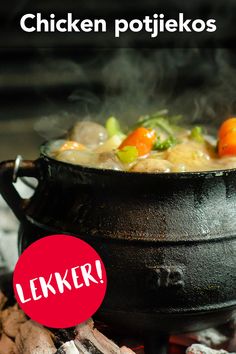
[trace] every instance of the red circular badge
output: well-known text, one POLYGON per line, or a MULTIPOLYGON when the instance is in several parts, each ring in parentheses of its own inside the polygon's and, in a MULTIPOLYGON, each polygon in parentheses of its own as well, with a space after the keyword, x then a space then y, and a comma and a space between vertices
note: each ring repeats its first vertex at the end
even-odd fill
POLYGON ((22 309, 29 317, 37 322, 49 327, 60 328, 65 328, 74 326, 86 320, 94 314, 101 304, 105 296, 107 281, 105 268, 101 259, 95 250, 85 242, 75 237, 64 235, 53 235, 41 239, 33 243, 23 252, 18 261, 14 270, 13 283, 16 298, 19 305, 22 309))

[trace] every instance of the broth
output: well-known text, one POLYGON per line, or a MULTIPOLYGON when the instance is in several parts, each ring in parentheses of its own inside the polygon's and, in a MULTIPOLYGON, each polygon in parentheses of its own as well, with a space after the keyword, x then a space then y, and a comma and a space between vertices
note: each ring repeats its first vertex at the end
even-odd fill
POLYGON ((185 128, 178 125, 170 124, 167 119, 159 116, 148 116, 139 120, 137 126, 126 135, 121 131, 119 123, 114 117, 109 118, 105 127, 99 124, 91 121, 87 121, 77 122, 64 139, 57 140, 50 142, 47 148, 47 154, 51 157, 63 162, 97 168, 125 171, 154 173, 185 172, 221 170, 236 168, 236 154, 224 154, 224 156, 220 156, 217 138, 212 135, 208 135, 204 129, 199 127, 185 128))

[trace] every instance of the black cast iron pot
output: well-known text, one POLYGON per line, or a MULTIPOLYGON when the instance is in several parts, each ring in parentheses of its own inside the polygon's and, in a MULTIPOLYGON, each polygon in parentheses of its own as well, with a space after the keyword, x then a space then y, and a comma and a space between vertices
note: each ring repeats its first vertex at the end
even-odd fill
POLYGON ((235 313, 236 305, 236 170, 188 173, 152 174, 123 172, 82 167, 57 161, 45 155, 43 147, 40 159, 33 161, 23 161, 17 175, 37 177, 39 184, 31 200, 22 200, 14 188, 12 182, 14 167, 14 160, 0 163, 0 189, 3 196, 21 222, 19 233, 19 251, 21 252, 34 241, 44 236, 55 233, 72 234, 84 239, 96 249, 104 261, 108 275, 108 290, 103 304, 97 315, 108 323, 130 332, 141 333, 193 331, 222 323, 231 319, 235 313))

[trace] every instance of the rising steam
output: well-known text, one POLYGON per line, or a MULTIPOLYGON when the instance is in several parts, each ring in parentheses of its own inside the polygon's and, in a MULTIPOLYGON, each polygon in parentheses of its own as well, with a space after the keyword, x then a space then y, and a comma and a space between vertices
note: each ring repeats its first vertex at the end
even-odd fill
MULTIPOLYGON (((233 63, 235 58, 233 51, 218 49, 170 49, 148 50, 121 49, 116 51, 103 51, 103 60, 98 62, 93 58, 79 67, 83 72, 82 78, 87 90, 81 90, 81 83, 78 79, 78 88, 70 93, 69 99, 73 108, 73 114, 66 112, 56 112, 52 117, 45 117, 37 123, 36 130, 47 139, 63 134, 77 119, 92 119, 103 123, 109 115, 114 115, 122 121, 124 125, 131 124, 141 115, 165 108, 169 109, 171 114, 183 114, 188 123, 202 122, 219 124, 226 117, 236 113, 236 73, 233 63), (94 91, 97 86, 102 88, 94 91)), ((75 68, 76 64, 65 67, 75 68)))

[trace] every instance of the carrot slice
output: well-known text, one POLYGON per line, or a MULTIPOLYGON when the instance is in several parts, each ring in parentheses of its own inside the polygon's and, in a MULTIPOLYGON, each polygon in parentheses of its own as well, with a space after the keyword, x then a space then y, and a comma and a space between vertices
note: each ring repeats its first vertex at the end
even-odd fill
POLYGON ((153 145, 156 140, 156 134, 155 130, 149 129, 147 129, 143 127, 139 127, 128 135, 128 136, 122 143, 118 149, 122 149, 126 146, 134 146, 137 148, 139 156, 143 156, 149 153, 152 149, 153 145))
POLYGON ((221 139, 227 134, 232 131, 236 131, 236 118, 234 117, 232 118, 230 118, 224 121, 220 127, 218 134, 219 138, 220 139, 221 139))
POLYGON ((218 152, 220 157, 227 156, 232 156, 236 155, 236 131, 232 131, 232 130, 227 133, 229 134, 224 135, 223 138, 220 139, 218 145, 218 152))

